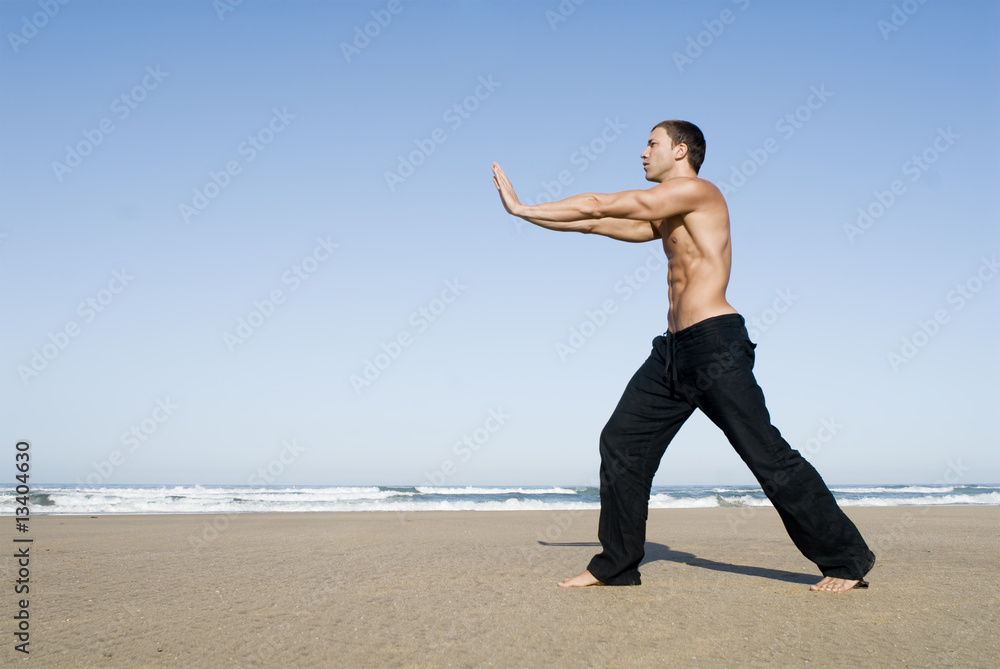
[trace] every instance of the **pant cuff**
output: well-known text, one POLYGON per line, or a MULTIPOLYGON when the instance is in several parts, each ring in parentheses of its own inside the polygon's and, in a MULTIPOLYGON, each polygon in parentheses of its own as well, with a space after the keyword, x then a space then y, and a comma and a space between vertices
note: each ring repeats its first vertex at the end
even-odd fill
POLYGON ((840 578, 850 580, 859 580, 865 576, 874 566, 875 562, 875 555, 870 553, 868 558, 857 562, 853 565, 828 568, 821 568, 821 572, 825 577, 840 578))
POLYGON ((601 574, 599 569, 596 571, 588 566, 588 571, 598 580, 605 585, 614 586, 634 586, 641 585, 641 578, 638 569, 631 569, 614 576, 605 576, 601 574))

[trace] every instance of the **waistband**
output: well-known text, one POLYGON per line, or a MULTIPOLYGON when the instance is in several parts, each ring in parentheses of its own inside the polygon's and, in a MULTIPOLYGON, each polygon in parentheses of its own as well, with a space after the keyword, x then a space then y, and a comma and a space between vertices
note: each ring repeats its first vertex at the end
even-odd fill
POLYGON ((676 346, 678 341, 684 342, 716 332, 729 329, 745 330, 745 321, 742 315, 735 313, 731 313, 707 318, 675 333, 666 331, 661 335, 665 338, 666 348, 665 356, 666 360, 666 370, 675 382, 678 378, 678 374, 676 362, 676 346))
POLYGON ((706 332, 729 328, 745 328, 745 318, 740 314, 736 313, 732 313, 707 318, 674 333, 666 331, 662 335, 669 338, 685 339, 706 332))

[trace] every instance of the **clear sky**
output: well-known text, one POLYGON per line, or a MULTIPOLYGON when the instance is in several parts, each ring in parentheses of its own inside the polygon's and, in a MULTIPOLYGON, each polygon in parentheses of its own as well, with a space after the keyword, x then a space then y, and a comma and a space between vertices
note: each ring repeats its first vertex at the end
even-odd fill
MULTIPOLYGON (((832 483, 997 482, 1000 478, 997 431, 1000 310, 1000 6, 993 1, 817 2, 382 1, 372 2, 102 2, 0 2, 0 342, 0 435, 10 457, 0 480, 12 480, 15 441, 31 441, 34 483, 246 483, 263 469, 276 485, 576 485, 596 483, 599 434, 627 382, 667 323, 666 270, 656 247, 520 225, 501 208, 489 167, 498 160, 524 200, 646 187, 639 157, 653 124, 672 117, 693 121, 708 137, 702 176, 723 188, 731 209, 734 261, 728 299, 747 319, 758 347, 756 372, 776 427, 832 483)), ((712 423, 697 413, 669 447, 654 485, 752 483, 750 474, 712 423)))

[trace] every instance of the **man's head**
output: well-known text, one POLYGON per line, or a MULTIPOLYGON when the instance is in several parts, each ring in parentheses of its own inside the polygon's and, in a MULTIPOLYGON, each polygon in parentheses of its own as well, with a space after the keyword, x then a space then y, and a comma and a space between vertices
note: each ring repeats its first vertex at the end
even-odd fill
POLYGON ((690 171, 697 176, 705 155, 705 139, 700 129, 692 123, 679 120, 667 120, 653 127, 645 150, 641 155, 646 173, 646 180, 660 182, 674 176, 688 176, 690 171))

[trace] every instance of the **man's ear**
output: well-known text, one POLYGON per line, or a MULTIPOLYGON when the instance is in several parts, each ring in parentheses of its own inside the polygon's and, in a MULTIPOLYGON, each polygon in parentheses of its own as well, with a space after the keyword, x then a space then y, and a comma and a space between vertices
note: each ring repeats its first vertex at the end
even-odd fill
POLYGON ((685 143, 681 143, 672 147, 675 160, 680 161, 685 159, 688 153, 688 147, 685 143))

